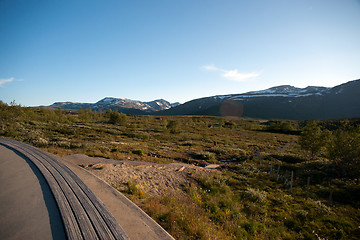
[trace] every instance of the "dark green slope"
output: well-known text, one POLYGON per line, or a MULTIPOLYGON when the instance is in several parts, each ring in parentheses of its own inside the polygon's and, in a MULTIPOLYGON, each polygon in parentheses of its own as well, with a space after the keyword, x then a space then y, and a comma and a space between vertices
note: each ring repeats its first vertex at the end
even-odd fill
MULTIPOLYGON (((241 97, 243 94, 234 95, 209 97, 193 100, 173 108, 155 113, 157 115, 208 115, 219 116, 224 115, 223 109, 225 105, 233 105, 233 115, 238 116, 240 111, 242 117, 246 117, 266 119, 287 119, 296 120, 327 119, 354 118, 360 117, 360 80, 356 80, 334 87, 325 92, 307 96, 300 96, 296 97, 292 96, 271 96, 241 97)), ((232 115, 229 111, 224 114, 227 115, 232 115)))

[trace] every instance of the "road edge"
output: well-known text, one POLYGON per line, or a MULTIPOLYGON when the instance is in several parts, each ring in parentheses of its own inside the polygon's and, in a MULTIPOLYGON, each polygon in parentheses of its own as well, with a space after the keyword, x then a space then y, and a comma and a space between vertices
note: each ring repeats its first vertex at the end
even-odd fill
MULTIPOLYGON (((138 214, 138 215, 154 232, 157 235, 162 239, 167 240, 175 240, 173 237, 147 214, 140 208, 134 203, 121 193, 115 189, 109 184, 101 179, 100 178, 89 171, 75 164, 70 161, 60 157, 58 157, 59 160, 65 164, 72 170, 76 173, 76 170, 81 171, 94 179, 101 184, 104 185, 105 188, 110 191, 128 207, 138 214)), ((80 176, 78 177, 86 184, 87 181, 80 176)), ((107 206, 106 205, 106 203, 104 203, 109 210, 111 213, 111 207, 107 206)), ((101 196, 96 196, 101 200, 101 196)), ((92 188, 87 184, 90 189, 92 188)))

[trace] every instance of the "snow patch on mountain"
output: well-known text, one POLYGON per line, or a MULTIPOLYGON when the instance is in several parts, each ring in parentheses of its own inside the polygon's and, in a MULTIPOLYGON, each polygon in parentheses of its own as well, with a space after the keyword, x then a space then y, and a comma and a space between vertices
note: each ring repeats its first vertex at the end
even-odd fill
POLYGON ((276 97, 276 96, 281 97, 302 97, 314 95, 321 95, 324 93, 329 92, 331 88, 322 87, 310 86, 309 86, 305 88, 298 88, 288 85, 282 85, 284 86, 279 86, 270 88, 265 90, 248 92, 249 93, 240 94, 240 96, 247 97, 267 97, 271 96, 276 97))
POLYGON ((257 91, 253 91, 241 94, 223 95, 219 95, 211 97, 216 100, 223 100, 227 99, 236 100, 242 100, 250 98, 269 97, 290 97, 295 98, 313 96, 311 95, 317 96, 321 96, 329 92, 332 88, 320 87, 311 86, 304 88, 298 88, 288 85, 284 85, 280 86, 274 87, 268 89, 257 91))
POLYGON ((128 109, 135 109, 147 112, 152 112, 169 109, 175 106, 179 105, 179 103, 174 103, 172 104, 164 99, 160 99, 148 102, 143 102, 138 100, 134 100, 125 98, 120 98, 106 97, 95 103, 84 103, 62 102, 56 102, 49 107, 57 108, 72 109, 88 108, 96 110, 117 109, 121 108, 128 109))

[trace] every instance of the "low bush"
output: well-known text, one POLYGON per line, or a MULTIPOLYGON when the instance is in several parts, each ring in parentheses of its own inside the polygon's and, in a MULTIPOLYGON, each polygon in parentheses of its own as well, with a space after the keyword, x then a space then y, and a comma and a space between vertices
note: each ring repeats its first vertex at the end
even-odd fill
POLYGON ((203 160, 210 162, 215 162, 216 160, 215 155, 213 153, 204 151, 202 151, 200 152, 192 153, 191 155, 194 159, 203 160))
POLYGON ((266 201, 267 193, 264 191, 263 191, 256 189, 252 188, 248 188, 245 192, 244 194, 245 198, 246 198, 253 202, 258 202, 262 203, 266 201))
POLYGON ((133 149, 132 153, 137 155, 142 156, 144 155, 144 152, 142 150, 138 149, 134 150, 133 149))

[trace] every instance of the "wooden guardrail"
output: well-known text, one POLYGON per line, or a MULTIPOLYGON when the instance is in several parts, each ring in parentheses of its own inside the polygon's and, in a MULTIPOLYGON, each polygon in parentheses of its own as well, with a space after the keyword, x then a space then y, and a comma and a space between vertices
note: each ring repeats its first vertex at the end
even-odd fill
POLYGON ((65 165, 53 156, 27 144, 4 138, 0 138, 0 144, 12 149, 23 156, 27 158, 35 164, 46 180, 52 192, 55 199, 61 215, 68 240, 69 239, 129 239, 124 231, 106 207, 77 176, 65 165))

